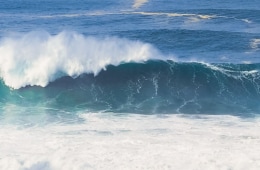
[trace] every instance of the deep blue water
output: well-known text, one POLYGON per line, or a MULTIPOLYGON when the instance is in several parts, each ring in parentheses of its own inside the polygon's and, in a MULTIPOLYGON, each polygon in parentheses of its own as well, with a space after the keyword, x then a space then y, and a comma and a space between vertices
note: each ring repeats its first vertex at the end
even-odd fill
POLYGON ((11 111, 17 115, 44 113, 52 115, 67 113, 72 114, 82 111, 153 114, 227 114, 243 116, 250 116, 259 114, 260 108, 260 9, 260 2, 256 0, 244 1, 240 0, 226 1, 219 0, 213 1, 187 1, 165 1, 157 0, 144 2, 140 1, 110 0, 103 1, 87 0, 18 0, 4 0, 0 6, 0 74, 1 78, 0 93, 0 110, 3 116, 11 111))

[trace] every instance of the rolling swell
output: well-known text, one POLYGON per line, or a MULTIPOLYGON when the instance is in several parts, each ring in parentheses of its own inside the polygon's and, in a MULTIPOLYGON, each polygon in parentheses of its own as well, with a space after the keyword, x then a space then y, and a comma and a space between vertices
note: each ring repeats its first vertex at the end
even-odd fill
POLYGON ((16 90, 11 90, 2 83, 0 88, 1 98, 0 100, 2 105, 6 103, 17 105, 30 106, 41 106, 44 108, 63 109, 68 111, 73 110, 102 111, 128 113, 126 112, 147 114, 158 113, 210 114, 224 114, 243 115, 258 114, 260 110, 259 102, 260 100, 260 64, 215 64, 197 63, 193 62, 187 63, 157 60, 150 60, 144 63, 126 63, 115 66, 109 65, 97 75, 91 74, 84 74, 74 79, 68 76, 56 80, 45 87, 33 86, 29 86, 16 90))

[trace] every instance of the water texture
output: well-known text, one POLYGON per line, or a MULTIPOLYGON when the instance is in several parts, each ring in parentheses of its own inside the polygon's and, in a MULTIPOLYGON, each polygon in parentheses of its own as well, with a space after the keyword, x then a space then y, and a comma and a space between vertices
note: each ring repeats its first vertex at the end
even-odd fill
POLYGON ((196 1, 184 0, 180 1, 144 0, 18 0, 5 0, 0 3, 0 169, 10 170, 103 169, 232 169, 259 169, 260 126, 259 116, 260 108, 260 1, 254 0, 245 1, 239 0, 226 1, 220 0, 210 1, 200 0, 196 1))

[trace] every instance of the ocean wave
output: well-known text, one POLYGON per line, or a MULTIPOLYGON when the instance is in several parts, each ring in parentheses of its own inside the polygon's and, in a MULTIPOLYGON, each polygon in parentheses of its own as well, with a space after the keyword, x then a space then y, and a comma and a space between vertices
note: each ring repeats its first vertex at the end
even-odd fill
POLYGON ((143 12, 139 11, 141 12, 131 12, 134 14, 146 15, 151 16, 159 16, 176 17, 188 17, 189 21, 194 22, 198 22, 202 20, 206 20, 222 18, 227 19, 235 20, 240 21, 251 25, 252 21, 248 19, 239 19, 235 17, 224 16, 220 15, 204 14, 186 13, 178 13, 160 12, 143 12))
MULTIPOLYGON (((219 15, 213 14, 204 14, 188 13, 168 12, 156 12, 136 11, 129 10, 121 11, 104 11, 100 10, 98 11, 87 12, 81 13, 71 13, 57 14, 49 15, 33 16, 33 18, 43 18, 47 19, 62 18, 74 18, 83 17, 98 16, 117 15, 140 15, 153 16, 172 17, 170 18, 177 17, 182 17, 187 20, 184 22, 189 23, 198 22, 206 20, 219 19, 225 19, 229 20, 238 21, 247 24, 252 24, 253 22, 252 20, 245 18, 238 18, 230 16, 219 15)), ((133 8, 137 9, 141 6, 135 6, 139 4, 135 4, 134 3, 133 8)))
POLYGON ((161 57, 159 53, 152 45, 138 41, 132 41, 125 39, 114 37, 99 38, 87 36, 73 32, 62 32, 56 35, 51 35, 46 32, 41 31, 39 32, 33 32, 5 37, 0 40, 0 75, 5 84, 15 89, 27 86, 28 85, 33 86, 35 85, 44 87, 50 82, 55 80, 60 77, 65 76, 77 77, 83 73, 92 73, 96 75, 108 65, 118 65, 124 62, 141 62, 149 59, 161 57))
POLYGON ((133 12, 133 14, 149 15, 155 16, 158 15, 162 15, 170 17, 196 17, 200 19, 208 19, 215 18, 218 16, 214 15, 205 15, 199 14, 183 13, 174 13, 158 12, 133 12))
MULTIPOLYGON (((0 101, 3 105, 13 103, 14 105, 31 106, 37 106, 37 108, 53 108, 57 114, 57 110, 80 110, 114 112, 124 113, 159 114, 163 113, 204 114, 227 114, 249 116, 260 113, 259 101, 260 99, 260 64, 214 64, 191 62, 176 62, 169 60, 151 60, 141 63, 124 63, 117 66, 109 65, 97 75, 89 74, 82 74, 77 78, 74 79, 68 76, 57 79, 44 88, 40 87, 29 87, 11 91, 3 83, 0 89, 1 96, 0 101)), ((11 107, 1 107, 6 108, 10 111, 11 107)))

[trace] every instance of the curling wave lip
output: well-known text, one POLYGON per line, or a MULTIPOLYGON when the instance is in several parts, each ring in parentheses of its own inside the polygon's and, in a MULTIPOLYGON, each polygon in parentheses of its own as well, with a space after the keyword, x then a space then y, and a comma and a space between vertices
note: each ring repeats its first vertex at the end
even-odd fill
POLYGON ((32 32, 12 37, 8 37, 1 39, 0 46, 0 77, 4 80, 5 84, 15 89, 29 85, 45 86, 50 82, 55 80, 60 77, 67 75, 72 77, 76 77, 83 73, 92 73, 97 75, 100 70, 104 69, 108 65, 118 65, 124 62, 141 62, 150 59, 160 57, 160 53, 152 45, 138 41, 131 41, 126 39, 114 37, 97 38, 93 37, 89 37, 73 32, 62 32, 56 35, 51 35, 46 32, 32 32))

